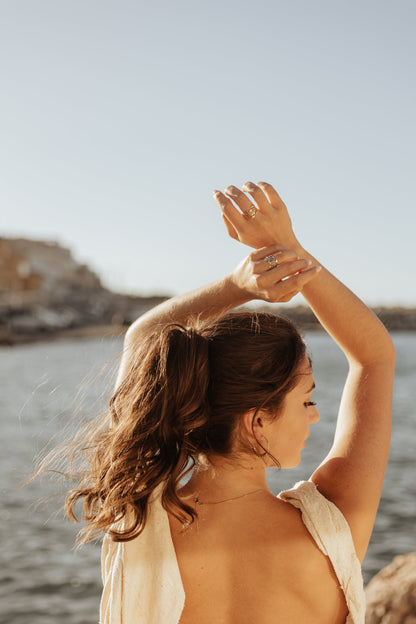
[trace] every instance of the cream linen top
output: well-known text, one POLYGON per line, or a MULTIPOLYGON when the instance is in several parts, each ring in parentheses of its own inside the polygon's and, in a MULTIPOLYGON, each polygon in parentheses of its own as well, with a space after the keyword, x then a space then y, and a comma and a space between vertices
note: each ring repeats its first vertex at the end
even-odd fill
MULTIPOLYGON (((141 535, 128 542, 115 542, 105 535, 102 550, 102 566, 103 590, 100 608, 100 624, 178 624, 184 606, 185 596, 170 530, 168 515, 161 504, 160 487, 154 491, 145 528, 141 535)), ((365 624, 365 600, 360 563, 356 555, 349 526, 341 511, 321 494, 311 481, 300 481, 292 489, 279 494, 280 498, 300 509, 304 523, 320 550, 330 559, 344 594, 349 611, 345 624, 365 624)))

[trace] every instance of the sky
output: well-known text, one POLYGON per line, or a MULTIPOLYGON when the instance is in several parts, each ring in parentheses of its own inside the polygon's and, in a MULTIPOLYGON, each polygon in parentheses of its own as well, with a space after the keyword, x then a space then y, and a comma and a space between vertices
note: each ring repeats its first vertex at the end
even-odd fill
POLYGON ((138 294, 178 294, 226 275, 251 250, 228 238, 211 191, 263 179, 275 185, 288 207, 296 233, 302 244, 370 305, 416 305, 415 255, 416 49, 416 3, 412 0, 209 0, 111 0, 0 0, 0 236, 18 236, 57 241, 70 248, 78 261, 88 263, 111 289, 138 294))

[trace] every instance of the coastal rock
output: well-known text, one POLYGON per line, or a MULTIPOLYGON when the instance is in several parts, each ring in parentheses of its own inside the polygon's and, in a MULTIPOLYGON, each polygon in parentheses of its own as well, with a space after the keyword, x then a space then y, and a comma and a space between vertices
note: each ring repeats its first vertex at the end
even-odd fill
POLYGON ((70 250, 54 242, 39 241, 21 238, 12 239, 0 238, 0 292, 4 297, 5 293, 14 294, 14 299, 18 301, 33 300, 34 296, 45 301, 56 301, 60 299, 64 299, 73 288, 84 290, 101 290, 102 286, 99 277, 85 265, 77 262, 72 256, 70 250))
POLYGON ((144 312, 167 298, 163 296, 143 297, 114 293, 103 286, 98 276, 85 265, 77 262, 69 250, 54 242, 37 241, 28 239, 12 239, 0 238, 0 344, 8 345, 50 337, 74 330, 102 327, 107 334, 107 328, 114 328, 117 332, 122 330, 144 312))
POLYGON ((384 568, 370 581, 365 590, 367 602, 366 619, 366 624, 416 624, 416 552, 395 557, 391 564, 384 568))

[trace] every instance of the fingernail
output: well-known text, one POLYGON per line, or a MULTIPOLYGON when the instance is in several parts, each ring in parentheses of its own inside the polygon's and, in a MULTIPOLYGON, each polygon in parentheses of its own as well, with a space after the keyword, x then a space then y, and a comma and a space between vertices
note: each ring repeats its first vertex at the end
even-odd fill
POLYGON ((311 265, 312 263, 313 262, 309 259, 304 260, 306 261, 308 265, 311 265))
POLYGON ((231 185, 225 189, 225 194, 232 194, 230 195, 236 194, 238 193, 238 189, 235 186, 231 185))
POLYGON ((219 192, 221 191, 214 189, 214 190, 213 192, 214 196, 215 196, 221 193, 219 192))
POLYGON ((320 265, 319 265, 315 267, 316 271, 319 272, 322 270, 322 266, 320 265))

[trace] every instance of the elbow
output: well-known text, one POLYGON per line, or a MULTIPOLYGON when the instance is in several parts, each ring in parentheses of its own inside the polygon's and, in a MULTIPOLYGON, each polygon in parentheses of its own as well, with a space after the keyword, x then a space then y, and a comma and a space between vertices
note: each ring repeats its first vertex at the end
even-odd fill
POLYGON ((147 324, 142 316, 133 322, 128 328, 124 338, 124 346, 128 347, 137 343, 143 336, 146 332, 147 328, 147 324))
POLYGON ((124 337, 123 350, 124 353, 128 353, 130 355, 135 352, 141 343, 143 336, 141 332, 139 327, 134 327, 134 323, 133 325, 129 327, 124 337))
POLYGON ((136 332, 135 323, 132 323, 128 328, 125 334, 124 339, 124 345, 125 347, 132 343, 133 342, 136 332))
POLYGON ((384 330, 381 336, 367 336, 363 345, 363 349, 352 355, 350 354, 346 356, 351 365, 367 366, 382 365, 390 367, 394 370, 395 362, 395 349, 394 344, 387 330, 384 330))
POLYGON ((378 331, 374 332, 374 336, 370 333, 367 338, 370 348, 370 363, 383 363, 387 365, 390 364, 394 369, 395 361, 395 349, 393 341, 386 327, 379 320, 379 326, 378 331))
POLYGON ((394 366, 395 363, 395 358, 396 356, 394 344, 389 334, 389 339, 390 357, 391 361, 394 366))
POLYGON ((153 323, 151 319, 146 318, 146 315, 144 315, 132 323, 127 330, 124 337, 124 350, 135 350, 155 331, 156 327, 155 323, 153 323))
POLYGON ((379 352, 379 361, 390 363, 394 368, 395 362, 395 349, 393 341, 386 329, 384 340, 379 352))
POLYGON ((395 361, 395 349, 393 341, 386 327, 382 324, 381 324, 383 332, 380 341, 380 355, 382 360, 385 361, 391 362, 394 367, 395 361))
POLYGON ((369 357, 368 361, 361 363, 366 367, 382 367, 387 370, 388 369, 394 372, 395 366, 395 349, 393 343, 390 338, 386 344, 374 349, 373 354, 369 357))

